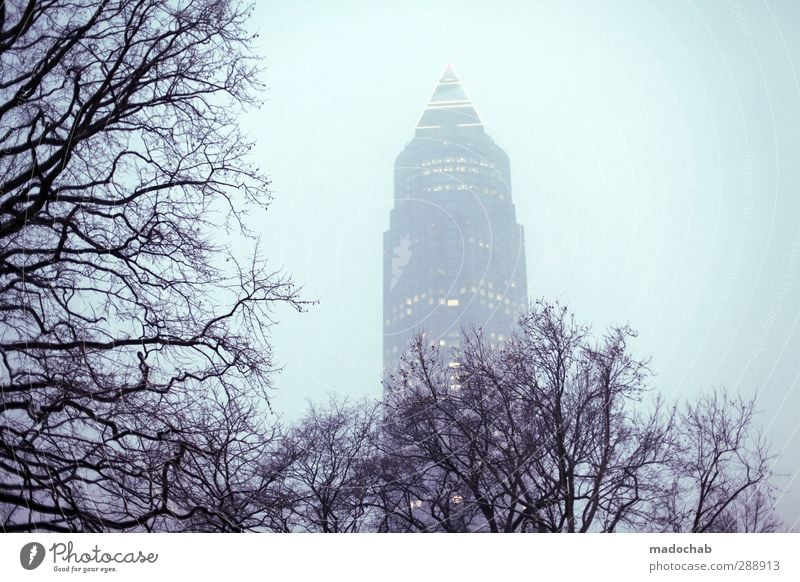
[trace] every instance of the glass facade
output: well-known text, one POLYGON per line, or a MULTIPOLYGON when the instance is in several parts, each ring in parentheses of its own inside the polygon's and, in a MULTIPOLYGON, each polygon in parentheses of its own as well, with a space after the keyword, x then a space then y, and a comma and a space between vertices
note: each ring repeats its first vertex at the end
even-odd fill
POLYGON ((387 372, 396 366, 414 334, 424 330, 428 342, 445 350, 457 344, 463 327, 480 327, 491 343, 498 344, 508 334, 519 313, 527 304, 526 274, 523 227, 517 223, 511 195, 510 169, 507 155, 485 132, 479 117, 452 68, 448 65, 419 120, 414 137, 397 158, 395 166, 395 194, 389 229, 384 234, 384 367, 387 372))

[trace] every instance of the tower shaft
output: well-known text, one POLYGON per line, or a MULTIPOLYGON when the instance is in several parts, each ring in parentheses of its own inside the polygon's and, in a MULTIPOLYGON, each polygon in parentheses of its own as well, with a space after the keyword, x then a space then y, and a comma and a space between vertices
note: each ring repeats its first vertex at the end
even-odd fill
POLYGON ((419 120, 415 136, 396 159, 394 203, 390 216, 390 227, 384 234, 384 365, 387 372, 395 368, 415 333, 425 332, 427 341, 444 349, 457 345, 463 327, 479 327, 490 344, 499 344, 508 335, 520 311, 527 305, 527 292, 523 227, 517 223, 511 195, 510 167, 507 155, 486 133, 481 120, 452 69, 447 67, 419 120))

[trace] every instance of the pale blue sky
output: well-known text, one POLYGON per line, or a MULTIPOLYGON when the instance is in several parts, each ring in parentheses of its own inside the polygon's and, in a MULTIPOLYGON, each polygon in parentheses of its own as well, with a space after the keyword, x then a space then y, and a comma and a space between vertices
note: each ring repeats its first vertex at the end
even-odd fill
POLYGON ((598 330, 611 322, 628 323, 640 332, 633 351, 652 356, 655 388, 675 398, 690 397, 709 387, 723 385, 748 395, 759 390, 760 418, 781 457, 776 468, 787 475, 779 507, 787 523, 800 530, 800 179, 799 2, 501 2, 258 2, 255 18, 268 88, 264 107, 247 118, 259 162, 272 177, 276 200, 266 215, 254 217, 268 255, 305 286, 305 296, 322 301, 306 315, 280 311, 274 338, 276 357, 285 368, 278 377, 274 405, 289 419, 301 414, 307 399, 322 400, 332 391, 357 396, 380 396, 382 234, 388 225, 394 159, 411 137, 416 120, 445 64, 452 62, 495 141, 509 153, 518 221, 526 228, 529 284, 532 297, 560 298, 598 330))

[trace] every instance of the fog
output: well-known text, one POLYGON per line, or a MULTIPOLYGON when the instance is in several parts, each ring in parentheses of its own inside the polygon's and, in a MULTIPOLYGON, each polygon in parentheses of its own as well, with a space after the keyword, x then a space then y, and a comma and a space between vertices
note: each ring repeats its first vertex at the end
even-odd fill
POLYGON ((276 379, 273 407, 288 420, 302 414, 308 400, 324 401, 330 393, 376 398, 381 396, 382 240, 393 198, 393 167, 446 63, 454 66, 490 134, 510 156, 517 220, 525 227, 529 294, 564 301, 598 332, 611 323, 627 323, 640 332, 632 352, 652 358, 653 388, 672 398, 685 399, 717 385, 758 398, 759 421, 771 437, 780 474, 779 514, 790 529, 800 531, 800 326, 800 85, 796 68, 800 60, 800 38, 793 29, 800 18, 800 3, 565 2, 258 2, 254 19, 267 87, 262 108, 248 115, 246 126, 257 141, 256 159, 272 178, 275 201, 266 213, 252 216, 266 254, 304 286, 304 298, 320 300, 307 314, 281 310, 273 338, 275 354, 283 369, 276 379))

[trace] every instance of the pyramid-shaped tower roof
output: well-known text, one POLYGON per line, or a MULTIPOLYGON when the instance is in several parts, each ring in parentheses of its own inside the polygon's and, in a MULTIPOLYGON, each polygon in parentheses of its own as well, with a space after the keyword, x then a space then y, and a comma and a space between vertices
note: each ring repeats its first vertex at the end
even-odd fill
POLYGON ((449 130, 465 128, 482 128, 482 122, 470 99, 451 65, 447 65, 423 111, 416 128, 418 134, 434 131, 445 133, 449 130))

